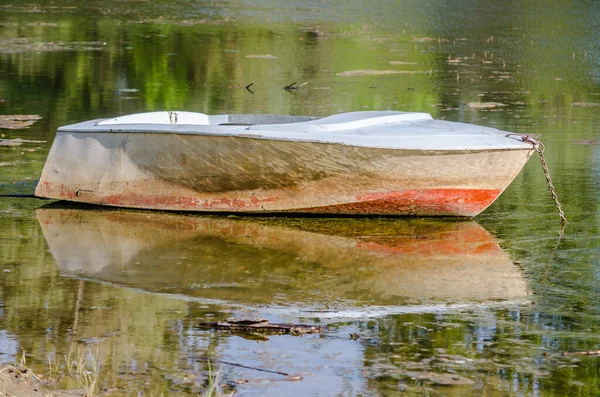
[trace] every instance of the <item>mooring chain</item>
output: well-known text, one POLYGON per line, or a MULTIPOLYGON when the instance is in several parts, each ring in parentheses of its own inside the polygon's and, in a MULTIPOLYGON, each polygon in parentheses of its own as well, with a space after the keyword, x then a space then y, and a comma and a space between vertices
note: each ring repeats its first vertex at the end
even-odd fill
POLYGON ((527 142, 532 144, 535 150, 539 155, 547 183, 556 207, 558 210, 559 215, 563 224, 567 224, 567 220, 563 211, 560 203, 557 196, 555 188, 552 181, 544 155, 545 147, 542 142, 540 142, 528 136, 522 136, 521 138, 523 142, 527 142))
POLYGON ((556 207, 562 222, 565 224, 568 223, 564 213, 562 209, 561 203, 560 203, 548 169, 544 154, 545 146, 540 142, 538 142, 538 145, 534 146, 535 150, 538 152, 540 159, 549 188, 556 207))

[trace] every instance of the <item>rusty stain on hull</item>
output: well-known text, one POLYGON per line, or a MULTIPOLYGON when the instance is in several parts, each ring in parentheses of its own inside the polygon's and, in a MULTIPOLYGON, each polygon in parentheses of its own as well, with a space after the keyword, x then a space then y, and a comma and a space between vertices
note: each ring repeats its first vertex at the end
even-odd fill
POLYGON ((146 208, 193 211, 222 212, 277 212, 325 214, 385 215, 464 216, 475 216, 489 206, 500 194, 500 190, 452 189, 424 189, 372 194, 357 196, 355 202, 332 205, 276 210, 266 210, 264 204, 278 203, 279 197, 271 197, 259 198, 255 197, 230 199, 226 197, 207 200, 191 197, 128 193, 124 193, 101 197, 84 190, 79 190, 75 193, 61 185, 56 190, 46 181, 45 190, 58 192, 52 196, 71 201, 80 201, 104 205, 129 208, 146 208))
POLYGON ((363 215, 376 214, 405 215, 454 215, 473 216, 478 214, 490 205, 499 195, 502 191, 496 190, 456 189, 420 189, 414 190, 369 194, 358 196, 356 202, 331 206, 302 209, 298 212, 332 214, 359 214, 363 215))

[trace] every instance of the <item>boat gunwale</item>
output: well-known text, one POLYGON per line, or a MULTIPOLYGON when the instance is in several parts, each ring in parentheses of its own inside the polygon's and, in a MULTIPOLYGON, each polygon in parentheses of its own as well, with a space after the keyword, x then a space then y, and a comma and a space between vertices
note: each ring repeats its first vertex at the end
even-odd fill
MULTIPOLYGON (((415 152, 433 152, 437 153, 444 152, 454 153, 507 151, 512 150, 534 150, 533 146, 519 139, 526 136, 498 130, 492 134, 486 133, 482 138, 500 139, 504 138, 511 141, 500 145, 466 145, 460 148, 452 148, 443 145, 438 148, 412 147, 408 146, 376 144, 373 140, 364 139, 359 143, 346 142, 334 139, 342 138, 340 131, 322 132, 331 136, 330 140, 302 137, 303 132, 292 131, 288 137, 267 135, 260 130, 247 130, 248 125, 229 125, 161 124, 116 124, 109 127, 96 125, 98 122, 106 119, 96 119, 57 128, 57 132, 81 134, 153 134, 210 137, 223 137, 299 143, 311 143, 335 145, 350 147, 397 150, 403 150, 415 152), (252 131, 255 133, 247 133, 243 131, 252 131)), ((443 134, 421 136, 414 134, 398 136, 399 139, 414 138, 425 140, 443 137, 443 134)), ((460 134, 455 132, 448 136, 454 139, 464 137, 476 142, 479 137, 473 134, 460 134)), ((370 138, 376 137, 380 140, 394 137, 390 135, 375 135, 370 138)), ((369 135, 354 134, 354 136, 369 137, 369 135)), ((263 131, 267 133, 272 133, 272 131, 263 131)), ((481 127, 488 129, 492 127, 481 127)))

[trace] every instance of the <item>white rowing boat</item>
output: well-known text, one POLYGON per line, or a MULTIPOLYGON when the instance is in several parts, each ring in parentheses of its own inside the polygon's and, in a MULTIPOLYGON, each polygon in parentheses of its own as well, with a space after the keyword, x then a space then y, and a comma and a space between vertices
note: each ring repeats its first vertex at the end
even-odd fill
POLYGON ((432 119, 429 114, 388 111, 344 113, 322 118, 264 115, 209 115, 187 112, 152 112, 84 122, 59 128, 35 192, 36 196, 103 205, 149 209, 217 212, 409 215, 475 216, 489 206, 506 188, 522 169, 534 150, 533 144, 523 141, 523 137, 488 127, 432 119))

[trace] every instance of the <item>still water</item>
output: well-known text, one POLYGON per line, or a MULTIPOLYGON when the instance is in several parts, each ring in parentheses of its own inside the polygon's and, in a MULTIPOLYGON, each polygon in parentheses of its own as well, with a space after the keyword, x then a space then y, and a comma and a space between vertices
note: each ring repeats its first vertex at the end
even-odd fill
POLYGON ((590 1, 502 2, 495 4, 476 0, 387 2, 383 1, 152 1, 0 0, 0 115, 41 115, 29 129, 0 129, 3 138, 41 141, 0 147, 0 346, 0 362, 16 362, 23 356, 41 374, 52 360, 78 348, 91 347, 101 359, 100 388, 125 395, 185 395, 203 391, 207 381, 207 358, 302 376, 301 381, 284 381, 285 377, 220 363, 222 381, 242 395, 296 395, 596 396, 600 394, 598 357, 561 354, 600 349, 600 240, 599 235, 600 125, 600 3, 590 1), (543 141, 554 182, 570 222, 563 232, 537 158, 533 158, 501 198, 475 220, 395 219, 274 219, 154 213, 68 206, 14 195, 31 195, 58 126, 89 119, 160 109, 223 113, 276 113, 322 116, 343 111, 391 109, 429 112, 436 118, 474 123, 532 135, 543 141), (198 323, 229 318, 253 318, 327 325, 324 335, 286 336, 233 335, 197 328, 198 323), (292 82, 301 88, 285 90, 292 82))

